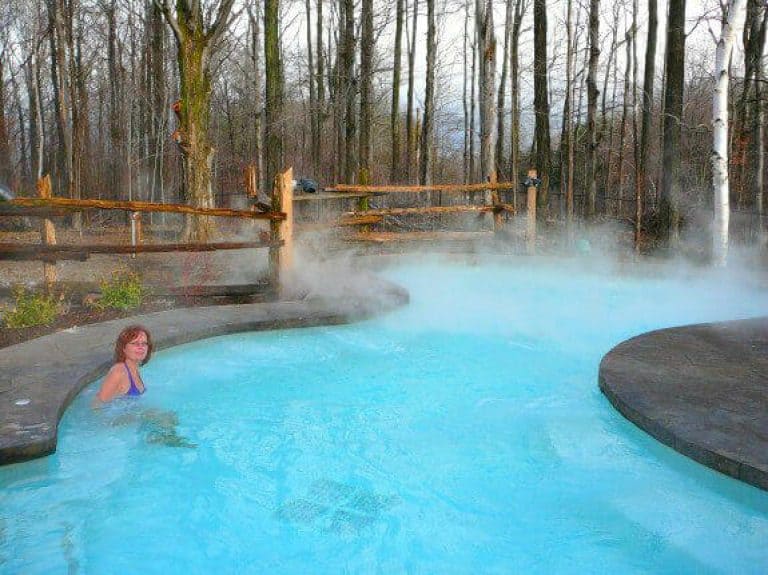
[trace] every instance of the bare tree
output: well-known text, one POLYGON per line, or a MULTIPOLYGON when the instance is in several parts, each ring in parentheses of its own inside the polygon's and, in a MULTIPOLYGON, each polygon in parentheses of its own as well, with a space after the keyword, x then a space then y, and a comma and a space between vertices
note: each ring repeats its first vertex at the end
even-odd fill
POLYGON ((504 43, 501 74, 498 92, 496 116, 497 120, 495 162, 496 160, 496 172, 500 175, 506 171, 503 167, 504 154, 505 96, 508 72, 510 43, 512 31, 513 14, 514 10, 513 4, 513 0, 506 0, 505 5, 504 43))
POLYGON ((662 186, 659 210, 660 224, 668 235, 673 245, 677 244, 679 237, 680 204, 681 192, 681 153, 685 52, 685 0, 670 0, 668 12, 666 54, 666 77, 664 101, 664 120, 663 163, 662 186))
POLYGON ((396 23, 394 44, 393 67, 390 122, 391 142, 391 153, 390 182, 398 182, 400 178, 400 134, 401 130, 400 109, 400 93, 402 58, 402 39, 405 11, 405 0, 397 0, 396 5, 396 23))
POLYGON ((727 14, 717 46, 714 75, 716 82, 713 97, 713 138, 712 161, 714 204, 714 226, 713 253, 715 263, 721 265, 726 263, 728 249, 729 203, 728 158, 728 103, 729 67, 734 41, 744 23, 746 0, 732 0, 727 6, 727 14))
POLYGON ((283 168, 283 128, 282 124, 283 98, 283 82, 278 21, 279 15, 279 0, 265 0, 264 9, 264 38, 266 91, 265 106, 265 132, 264 136, 265 152, 265 159, 264 163, 266 180, 270 185, 274 182, 277 175, 283 168))
POLYGON ((418 18, 418 0, 413 0, 413 5, 411 34, 408 47, 408 60, 409 66, 406 119, 408 180, 411 183, 413 176, 413 168, 416 157, 417 137, 418 135, 416 127, 417 122, 414 122, 415 76, 415 63, 416 41, 418 18))
POLYGON ((360 159, 359 174, 359 181, 364 184, 370 183, 371 175, 371 142, 373 64, 374 43, 373 20, 373 0, 362 0, 361 16, 362 22, 361 38, 360 95, 360 114, 359 155, 360 159))
POLYGON ((431 148, 433 135, 434 113, 434 92, 436 57, 437 46, 436 39, 436 27, 435 0, 427 0, 427 31, 426 80, 424 110, 421 133, 421 152, 419 166, 419 182, 422 186, 431 184, 431 148))
POLYGON ((0 183, 4 183, 9 184, 11 180, 12 170, 8 138, 7 122, 5 112, 6 97, 4 64, 2 63, 7 59, 7 55, 4 45, 0 50, 0 183))
MULTIPOLYGON (((213 207, 214 203, 211 176, 214 150, 211 144, 209 132, 212 85, 212 54, 228 27, 234 0, 222 0, 215 6, 203 7, 201 0, 179 1, 173 9, 169 0, 155 0, 173 31, 177 47, 177 60, 180 83, 180 102, 178 107, 180 120, 179 145, 183 156, 187 198, 194 205, 200 207, 213 207)), ((188 218, 184 233, 186 240, 206 241, 213 233, 213 221, 209 218, 188 218)))
POLYGON ((596 117, 598 92, 596 79, 598 62, 600 52, 599 39, 599 0, 590 0, 589 27, 589 63, 587 81, 588 106, 587 111, 587 147, 586 151, 587 173, 587 217, 592 218, 596 215, 596 165, 597 160, 596 151, 597 146, 596 117))
MULTIPOLYGON (((317 103, 316 87, 315 86, 316 81, 312 42, 311 5, 310 0, 305 0, 306 32, 307 66, 307 74, 309 81, 309 103, 310 127, 310 137, 311 141, 310 152, 311 163, 314 173, 318 173, 320 160, 319 156, 320 148, 320 126, 318 121, 320 114, 317 103)), ((317 40, 321 43, 321 35, 317 40)))
POLYGON ((480 155, 481 172, 483 181, 496 181, 496 162, 494 157, 495 149, 496 130, 495 87, 496 44, 493 21, 493 8, 491 0, 476 0, 476 24, 478 31, 477 35, 481 57, 479 83, 481 104, 480 109, 481 146, 480 155))
POLYGON ((638 177, 639 183, 638 192, 636 196, 635 230, 635 245, 639 247, 645 200, 649 182, 648 171, 651 137, 650 136, 654 97, 655 61, 658 22, 657 11, 657 0, 648 0, 648 27, 645 57, 643 87, 642 99, 641 144, 638 177))
POLYGON ((546 0, 534 0, 534 97, 536 164, 541 180, 537 201, 541 213, 545 214, 548 204, 548 194, 551 146, 550 140, 548 88, 547 57, 547 33, 546 0))

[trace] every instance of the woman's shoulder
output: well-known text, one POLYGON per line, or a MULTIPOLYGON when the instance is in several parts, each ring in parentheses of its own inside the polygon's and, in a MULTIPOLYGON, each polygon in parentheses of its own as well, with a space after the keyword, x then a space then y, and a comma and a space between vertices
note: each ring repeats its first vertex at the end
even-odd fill
POLYGON ((118 362, 114 364, 113 364, 109 371, 108 370, 108 375, 115 373, 124 373, 126 367, 124 362, 118 362))

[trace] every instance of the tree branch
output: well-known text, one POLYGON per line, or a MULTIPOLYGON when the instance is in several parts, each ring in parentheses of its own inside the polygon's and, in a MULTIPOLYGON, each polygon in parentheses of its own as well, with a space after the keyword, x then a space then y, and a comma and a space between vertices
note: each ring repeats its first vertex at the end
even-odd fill
POLYGON ((214 46, 228 26, 228 22, 234 2, 234 0, 223 0, 216 18, 206 34, 209 46, 214 46))
POLYGON ((181 43, 184 36, 181 30, 179 23, 173 15, 169 0, 154 0, 155 6, 161 11, 172 30, 178 42, 181 43))

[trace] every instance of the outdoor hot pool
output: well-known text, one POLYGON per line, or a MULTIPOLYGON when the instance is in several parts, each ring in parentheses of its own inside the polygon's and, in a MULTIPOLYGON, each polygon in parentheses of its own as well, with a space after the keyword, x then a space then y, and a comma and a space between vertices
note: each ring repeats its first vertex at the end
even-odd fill
POLYGON ((768 573, 768 493, 712 471, 660 444, 620 416, 598 390, 597 377, 600 358, 619 341, 651 329, 697 322, 743 318, 768 314, 768 291, 731 273, 709 278, 694 270, 670 279, 653 267, 627 274, 587 269, 577 263, 537 263, 520 258, 511 263, 407 262, 384 271, 385 276, 410 290, 411 304, 385 316, 351 325, 242 334, 201 341, 157 353, 143 371, 149 393, 138 400, 122 400, 100 411, 89 408, 98 383, 87 388, 69 407, 60 426, 58 451, 51 457, 0 468, 0 573, 201 573, 412 573, 435 574, 525 573, 768 573))

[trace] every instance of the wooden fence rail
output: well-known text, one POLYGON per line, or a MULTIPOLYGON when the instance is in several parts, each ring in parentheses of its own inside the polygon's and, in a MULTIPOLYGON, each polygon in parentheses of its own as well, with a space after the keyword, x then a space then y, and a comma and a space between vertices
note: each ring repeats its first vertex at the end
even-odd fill
MULTIPOLYGON (((353 226, 361 226, 358 231, 348 236, 348 240, 361 242, 368 241, 380 243, 398 241, 428 240, 432 241, 444 239, 450 240, 475 239, 488 236, 488 233, 447 231, 417 232, 387 231, 372 231, 367 226, 384 223, 387 216, 434 215, 457 213, 493 213, 493 233, 501 231, 504 225, 503 214, 516 214, 516 206, 500 202, 498 191, 503 190, 514 190, 514 184, 507 182, 488 182, 475 184, 447 184, 423 186, 408 185, 402 186, 358 185, 339 184, 327 189, 317 200, 324 200, 335 197, 353 197, 359 195, 361 199, 356 210, 344 212, 334 221, 327 224, 334 227, 353 226), (369 196, 403 193, 418 194, 432 192, 457 194, 462 193, 491 192, 483 205, 464 205, 382 208, 367 209, 369 196)), ((302 225, 303 229, 317 229, 319 225, 302 225)), ((306 196, 306 200, 315 199, 306 196)))
POLYGON ((423 186, 408 185, 402 186, 367 186, 344 184, 337 184, 330 188, 325 189, 329 192, 364 193, 375 193, 379 194, 402 193, 441 192, 456 193, 463 193, 480 192, 498 190, 514 190, 514 184, 507 182, 499 183, 461 184, 447 184, 423 186))
MULTIPOLYGON (((177 213, 206 216, 227 217, 276 221, 282 221, 286 219, 286 214, 281 212, 268 212, 226 209, 222 208, 201 208, 179 204, 163 204, 134 201, 115 201, 105 200, 57 198, 17 198, 4 203, 4 205, 12 208, 42 208, 78 211, 89 209, 116 210, 135 212, 154 212, 177 213)), ((38 215, 31 211, 29 214, 18 213, 17 215, 38 215)))
POLYGON ((20 216, 43 218, 41 226, 41 244, 35 245, 0 243, 0 260, 25 261, 43 261, 45 283, 50 285, 56 281, 55 262, 61 260, 85 261, 92 254, 123 254, 185 252, 203 252, 240 249, 269 248, 270 276, 276 291, 280 289, 280 279, 292 264, 292 242, 293 226, 291 181, 293 172, 290 168, 277 176, 271 208, 255 204, 252 210, 237 210, 222 208, 202 208, 179 204, 162 204, 138 201, 118 201, 94 199, 77 199, 52 197, 50 177, 46 176, 38 181, 39 198, 16 198, 0 202, 0 216, 20 216), (270 221, 270 232, 260 232, 258 241, 243 242, 142 244, 141 239, 141 223, 139 217, 141 212, 158 213, 171 213, 270 221), (128 211, 131 218, 131 245, 57 245, 54 224, 49 218, 89 209, 128 211))

